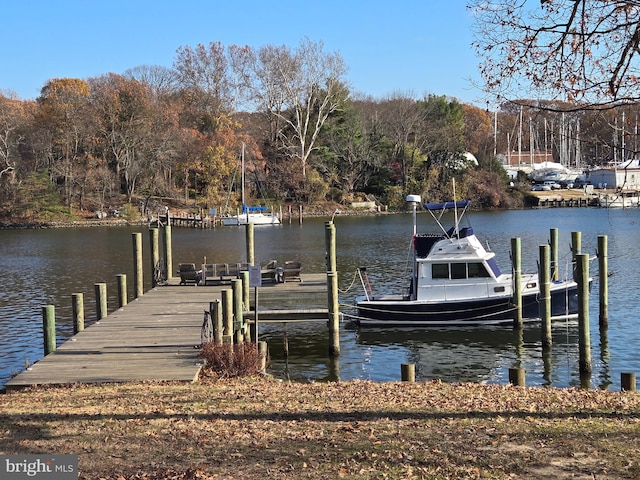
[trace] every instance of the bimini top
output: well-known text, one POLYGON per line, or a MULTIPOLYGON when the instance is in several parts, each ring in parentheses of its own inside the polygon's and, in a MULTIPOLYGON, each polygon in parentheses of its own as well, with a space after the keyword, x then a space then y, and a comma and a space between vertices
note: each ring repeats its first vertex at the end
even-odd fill
POLYGON ((447 210, 457 208, 465 208, 469 206, 471 202, 470 200, 465 200, 461 201, 456 202, 452 201, 437 203, 425 203, 424 208, 429 211, 447 210))

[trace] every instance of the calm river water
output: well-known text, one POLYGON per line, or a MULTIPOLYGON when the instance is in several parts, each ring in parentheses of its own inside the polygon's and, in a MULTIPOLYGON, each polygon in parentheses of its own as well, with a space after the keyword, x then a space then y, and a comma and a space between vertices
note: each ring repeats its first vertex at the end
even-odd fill
MULTIPOLYGON (((0 230, 0 271, 4 272, 0 300, 0 386, 13 374, 41 358, 43 347, 41 306, 55 304, 58 344, 72 336, 71 294, 84 292, 85 322, 89 326, 95 316, 94 283, 107 282, 110 312, 116 305, 116 274, 127 274, 130 291, 133 283, 132 232, 143 232, 146 291, 150 286, 149 236, 147 227, 97 227, 36 230, 0 230)), ((528 325, 520 336, 509 327, 462 329, 360 329, 345 321, 341 328, 341 354, 337 363, 337 374, 341 380, 366 379, 377 381, 399 381, 401 363, 415 363, 417 380, 464 381, 507 384, 509 367, 525 367, 527 386, 579 387, 577 324, 562 322, 554 324, 552 354, 543 360, 538 326, 528 325)), ((628 210, 617 209, 577 208, 471 213, 471 222, 479 239, 495 251, 502 269, 509 269, 510 239, 521 237, 524 270, 536 270, 539 246, 548 242, 550 228, 559 228, 561 264, 570 256, 571 231, 581 231, 583 252, 595 255, 598 235, 609 236, 609 328, 605 335, 598 330, 597 261, 589 264, 594 280, 590 307, 592 372, 589 382, 590 388, 619 389, 620 372, 640 372, 637 346, 640 342, 640 293, 636 284, 640 255, 640 209, 628 210)), ((336 216, 340 303, 347 305, 362 292, 358 281, 352 285, 357 266, 366 266, 374 291, 401 291, 407 264, 412 226, 411 214, 363 217, 336 216)), ((282 326, 262 325, 260 336, 269 343, 271 358, 270 373, 278 377, 304 381, 322 381, 336 377, 336 365, 330 366, 327 356, 327 332, 324 323, 288 325, 286 332, 290 353, 286 362, 282 354, 284 331, 282 326)), ((325 272, 324 218, 308 218, 301 226, 297 223, 255 228, 255 249, 257 261, 300 259, 306 272, 325 272)), ((245 261, 245 229, 222 227, 212 230, 172 228, 173 261, 201 263, 204 256, 209 263, 245 261)), ((432 222, 427 214, 418 215, 419 231, 432 222)))

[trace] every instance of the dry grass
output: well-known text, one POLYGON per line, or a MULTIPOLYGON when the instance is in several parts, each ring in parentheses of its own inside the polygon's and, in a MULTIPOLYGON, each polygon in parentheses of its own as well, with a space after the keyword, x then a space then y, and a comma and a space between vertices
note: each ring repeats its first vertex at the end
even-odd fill
POLYGON ((324 384, 299 384, 257 377, 226 380, 206 379, 197 384, 149 383, 41 388, 0 396, 0 451, 4 454, 50 453, 79 454, 80 479, 194 479, 335 478, 366 479, 422 478, 431 479, 508 478, 569 479, 640 478, 637 454, 640 448, 640 396, 635 394, 586 390, 526 388, 469 384, 344 382, 324 384))
POLYGON ((262 359, 256 343, 228 344, 217 344, 214 342, 207 342, 203 344, 200 356, 205 360, 205 365, 203 369, 208 373, 221 377, 229 378, 250 376, 258 374, 262 368, 262 359))

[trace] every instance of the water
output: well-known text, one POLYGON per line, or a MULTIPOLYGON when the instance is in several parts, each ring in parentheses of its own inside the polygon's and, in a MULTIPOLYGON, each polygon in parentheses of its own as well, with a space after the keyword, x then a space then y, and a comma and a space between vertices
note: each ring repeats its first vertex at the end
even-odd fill
MULTIPOLYGON (((578 335, 576 323, 554 323, 552 354, 543 359, 539 327, 529 324, 520 336, 508 327, 456 329, 360 329, 346 322, 341 327, 341 355, 334 365, 327 359, 328 337, 324 323, 261 326, 260 337, 269 343, 271 359, 269 372, 278 377, 307 381, 366 379, 376 381, 399 381, 401 363, 415 363, 417 380, 465 381, 507 384, 509 367, 525 367, 527 385, 562 387, 582 385, 578 370, 578 335), (285 335, 289 348, 288 361, 282 355, 285 335)), ((0 269, 5 275, 0 297, 0 384, 43 356, 41 307, 50 304, 56 306, 56 331, 59 344, 72 335, 71 294, 84 293, 85 323, 90 326, 95 317, 94 283, 107 282, 109 312, 116 306, 117 274, 126 273, 131 297, 133 293, 132 233, 143 232, 145 290, 150 287, 149 233, 145 227, 90 228, 0 231, 0 269)), ((582 231, 582 251, 595 256, 598 235, 609 236, 609 328, 605 335, 598 330, 597 261, 589 264, 594 281, 590 306, 592 373, 588 383, 594 389, 619 389, 620 372, 640 372, 640 361, 635 354, 640 337, 640 294, 635 284, 640 251, 637 244, 640 209, 629 210, 578 208, 470 213, 477 236, 495 252, 503 269, 509 269, 510 238, 521 237, 524 271, 535 270, 540 244, 548 243, 550 228, 559 228, 561 265, 570 257, 571 231, 582 231)), ((409 240, 413 228, 410 214, 372 217, 336 217, 340 302, 348 306, 361 291, 359 281, 353 283, 357 266, 366 266, 375 291, 397 293, 405 286, 402 278, 409 267, 409 240)), ((255 228, 255 251, 258 262, 300 260, 305 272, 325 271, 324 219, 309 218, 301 225, 296 224, 255 228)), ((173 228, 173 265, 183 262, 214 263, 243 261, 245 257, 245 236, 243 228, 223 227, 211 230, 173 228)), ((430 217, 419 214, 419 226, 427 224, 430 217)))

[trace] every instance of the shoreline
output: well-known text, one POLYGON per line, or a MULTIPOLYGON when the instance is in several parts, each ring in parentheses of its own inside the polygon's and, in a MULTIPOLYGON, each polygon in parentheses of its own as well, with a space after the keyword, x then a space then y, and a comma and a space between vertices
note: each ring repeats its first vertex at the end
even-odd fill
MULTIPOLYGON (((51 228, 100 227, 148 225, 153 222, 153 218, 130 220, 119 218, 100 219, 89 217, 70 221, 24 220, 0 220, 0 230, 45 229, 51 228)), ((337 204, 329 206, 325 205, 307 206, 308 210, 304 210, 303 217, 332 217, 338 209, 340 216, 364 216, 387 215, 401 213, 401 211, 379 209, 374 210, 362 208, 347 207, 337 204)), ((582 190, 572 189, 574 190, 534 191, 525 192, 527 196, 541 200, 569 200, 579 198, 593 199, 594 195, 588 195, 582 190)), ((179 218, 189 215, 187 209, 177 209, 173 215, 179 218)), ((524 210, 536 208, 536 205, 531 205, 525 200, 524 204, 515 210, 524 210)), ((283 214, 283 218, 295 219, 299 216, 293 213, 283 214)), ((491 210, 514 210, 506 208, 504 209, 477 209, 478 211, 491 210)))

